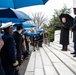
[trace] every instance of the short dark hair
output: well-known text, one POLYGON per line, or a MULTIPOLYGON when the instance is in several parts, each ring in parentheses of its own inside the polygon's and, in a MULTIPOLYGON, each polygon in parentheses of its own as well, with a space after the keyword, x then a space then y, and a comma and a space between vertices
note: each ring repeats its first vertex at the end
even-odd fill
POLYGON ((18 26, 17 25, 17 30, 23 29, 22 25, 18 26))

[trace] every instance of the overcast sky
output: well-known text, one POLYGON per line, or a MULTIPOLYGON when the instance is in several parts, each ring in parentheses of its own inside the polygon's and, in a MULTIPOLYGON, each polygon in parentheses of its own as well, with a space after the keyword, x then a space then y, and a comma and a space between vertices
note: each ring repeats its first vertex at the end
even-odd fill
MULTIPOLYGON (((53 12, 54 12, 54 9, 58 9, 59 10, 59 9, 62 9, 63 6, 64 6, 64 3, 67 7, 72 9, 73 8, 73 0, 49 0, 45 5, 30 6, 30 7, 25 7, 25 8, 22 8, 17 10, 20 10, 26 13, 26 14, 35 13, 35 12, 41 12, 44 13, 45 15, 48 16, 48 18, 52 18, 52 16, 54 14, 53 12)), ((71 14, 73 16, 73 13, 71 14)), ((72 11, 73 12, 73 11, 72 11)))

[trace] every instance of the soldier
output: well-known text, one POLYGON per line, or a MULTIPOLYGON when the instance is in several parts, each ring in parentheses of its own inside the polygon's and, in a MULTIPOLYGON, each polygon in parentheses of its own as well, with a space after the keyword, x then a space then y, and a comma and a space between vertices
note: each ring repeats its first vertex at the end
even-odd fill
POLYGON ((13 31, 13 27, 11 23, 7 23, 6 25, 0 27, 3 28, 4 32, 3 37, 2 35, 3 42, 4 40, 4 45, 1 50, 1 53, 2 65, 4 69, 6 75, 14 75, 15 74, 15 70, 19 70, 18 61, 16 59, 16 53, 15 42, 12 36, 13 31))

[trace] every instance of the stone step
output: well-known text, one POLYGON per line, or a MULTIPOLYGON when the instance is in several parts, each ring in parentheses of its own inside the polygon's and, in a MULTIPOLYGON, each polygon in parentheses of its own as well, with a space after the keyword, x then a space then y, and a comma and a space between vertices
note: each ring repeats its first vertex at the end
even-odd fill
POLYGON ((34 73, 35 65, 35 61, 36 53, 34 52, 32 52, 31 57, 30 57, 28 65, 26 71, 24 75, 33 75, 34 73))
POLYGON ((45 52, 43 48, 41 48, 40 51, 42 58, 44 69, 45 75, 58 75, 58 74, 55 69, 52 63, 45 52))
POLYGON ((50 45, 43 44, 43 47, 40 47, 39 50, 37 50, 33 52, 32 52, 31 56, 29 60, 29 63, 28 63, 26 71, 24 75, 75 75, 76 73, 76 61, 72 56, 71 58, 71 54, 69 52, 71 51, 62 51, 60 50, 61 48, 60 44, 56 43, 58 44, 52 43, 50 43, 50 45))
POLYGON ((35 69, 35 71, 34 75, 44 75, 44 73, 43 69, 35 69))
POLYGON ((35 68, 39 69, 43 69, 42 60, 41 61, 40 51, 36 51, 36 55, 35 64, 35 68))
POLYGON ((44 74, 43 66, 40 54, 40 51, 38 50, 34 51, 36 52, 35 63, 35 71, 34 75, 44 75, 44 74))
POLYGON ((62 61, 62 63, 64 63, 70 70, 72 72, 75 74, 76 74, 76 61, 73 60, 69 57, 59 51, 55 48, 54 48, 56 46, 52 44, 51 45, 51 46, 48 46, 47 44, 47 49, 48 47, 50 51, 55 54, 56 57, 62 61), (53 46, 54 46, 53 48, 52 46, 53 46))
MULTIPOLYGON (((57 59, 61 62, 54 62, 52 61, 54 66, 56 69, 59 75, 67 75, 67 74, 71 75, 75 75, 63 62, 59 59, 57 59)), ((45 52, 46 50, 47 55, 50 55, 48 53, 47 50, 48 48, 44 46, 43 45, 45 52)), ((57 56, 55 54, 54 56, 57 58, 57 56)), ((50 58, 52 56, 50 56, 48 57, 50 58)), ((53 54, 51 51, 49 53, 52 53, 53 54)), ((51 60, 52 59, 50 59, 50 60, 51 60)))
POLYGON ((71 52, 72 48, 72 47, 69 48, 68 46, 69 50, 67 51, 61 51, 61 45, 56 43, 52 43, 52 45, 51 43, 52 47, 56 48, 58 50, 72 59, 76 61, 76 57, 75 59, 72 54, 69 53, 73 52, 72 50, 71 52), (70 51, 70 49, 71 49, 71 50, 70 51))
MULTIPOLYGON (((68 45, 68 50, 70 50, 72 52, 74 51, 74 44, 70 44, 68 45)), ((59 47, 62 48, 62 45, 58 43, 54 42, 52 44, 54 44, 57 45, 59 47)), ((51 44, 51 43, 50 43, 51 44)))

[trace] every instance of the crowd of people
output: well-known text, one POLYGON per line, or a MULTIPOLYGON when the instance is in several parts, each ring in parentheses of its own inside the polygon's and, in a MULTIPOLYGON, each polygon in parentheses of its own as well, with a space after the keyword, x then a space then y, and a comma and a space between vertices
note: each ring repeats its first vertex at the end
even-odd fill
POLYGON ((20 75, 19 72, 20 67, 23 61, 23 59, 24 61, 26 57, 27 58, 30 54, 29 48, 29 44, 33 46, 33 51, 35 51, 35 47, 42 47, 43 37, 43 32, 38 33, 38 36, 35 35, 31 37, 25 34, 22 33, 23 29, 22 25, 18 24, 20 25, 16 26, 16 31, 13 31, 13 25, 9 23, 8 22, 5 28, 5 26, 1 28, 1 30, 0 31, 4 30, 3 31, 5 32, 2 33, 1 31, 0 34, 0 75, 20 75))

